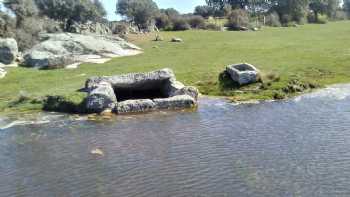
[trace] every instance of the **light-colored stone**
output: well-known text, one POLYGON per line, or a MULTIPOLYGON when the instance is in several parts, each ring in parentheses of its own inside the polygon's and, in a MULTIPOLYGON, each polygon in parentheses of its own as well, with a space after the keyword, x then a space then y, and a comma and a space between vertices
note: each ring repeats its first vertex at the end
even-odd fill
POLYGON ((196 100, 192 97, 188 95, 178 95, 180 96, 176 96, 168 98, 158 99, 154 99, 154 103, 156 104, 158 110, 159 109, 178 109, 187 108, 191 108, 196 106, 196 100))
POLYGON ((11 64, 16 60, 18 53, 18 48, 16 40, 12 38, 7 38, 3 39, 0 39, 0 62, 4 64, 11 64))
POLYGON ((148 99, 141 99, 139 100, 129 100, 121 102, 120 101, 117 105, 117 109, 115 111, 119 114, 132 113, 136 113, 147 112, 152 111, 156 109, 156 105, 155 104, 152 100, 148 99))
POLYGON ((92 90, 90 91, 86 100, 86 107, 88 112, 93 113, 100 113, 104 111, 109 109, 113 109, 117 100, 116 96, 112 87, 109 83, 104 83, 102 82, 92 90))
POLYGON ((7 73, 6 70, 5 70, 1 68, 0 69, 0 79, 5 77, 7 73))
POLYGON ((196 100, 198 99, 199 94, 199 90, 195 87, 189 86, 185 86, 187 87, 184 87, 174 92, 173 92, 171 96, 184 95, 188 95, 190 96, 196 100))
POLYGON ((177 38, 175 37, 171 39, 171 42, 179 42, 180 43, 184 41, 180 38, 177 38))
POLYGON ((258 82, 260 79, 260 72, 257 68, 250 64, 246 63, 241 63, 243 64, 239 64, 231 65, 227 66, 226 70, 229 74, 232 80, 239 84, 240 85, 245 85, 258 82))
POLYGON ((122 75, 98 77, 93 77, 88 79, 86 83, 86 89, 88 90, 94 87, 98 84, 102 82, 106 82, 111 84, 114 89, 122 88, 127 89, 131 89, 144 90, 153 89, 164 82, 164 84, 169 80, 175 80, 175 76, 172 70, 168 69, 163 69, 161 70, 155 71, 147 73, 133 73, 122 75))
POLYGON ((134 55, 141 53, 141 49, 135 45, 131 44, 120 38, 115 36, 97 35, 86 35, 67 33, 57 33, 55 34, 44 34, 40 35, 41 42, 25 53, 24 60, 25 65, 32 67, 47 68, 60 68, 73 63, 82 62, 98 63, 108 61, 103 55, 106 54, 114 55, 114 57, 118 57, 134 55), (100 62, 99 59, 103 59, 100 62))

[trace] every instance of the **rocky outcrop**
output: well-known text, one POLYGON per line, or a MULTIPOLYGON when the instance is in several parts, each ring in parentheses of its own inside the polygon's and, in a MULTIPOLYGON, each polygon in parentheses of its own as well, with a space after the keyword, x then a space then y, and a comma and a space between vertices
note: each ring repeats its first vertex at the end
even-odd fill
POLYGON ((118 114, 146 112, 161 109, 169 109, 190 108, 196 106, 199 92, 195 87, 185 87, 182 83, 177 81, 172 70, 168 69, 159 70, 147 73, 134 73, 123 75, 119 75, 107 77, 92 77, 86 81, 85 88, 88 93, 87 102, 87 111, 98 113, 105 110, 112 110, 118 114))
POLYGON ((106 24, 95 22, 88 21, 88 22, 83 24, 75 22, 69 26, 68 31, 72 33, 87 34, 91 34, 108 35, 112 35, 112 31, 106 24))
POLYGON ((16 60, 18 53, 18 48, 16 40, 12 38, 7 38, 3 39, 0 39, 0 63, 6 64, 11 64, 16 60))
POLYGON ((250 64, 244 63, 243 64, 239 64, 231 65, 227 66, 226 71, 230 76, 232 80, 240 85, 245 85, 254 83, 258 82, 261 78, 260 76, 260 72, 257 68, 250 64))
MULTIPOLYGON (((95 57, 108 58, 135 55, 141 52, 140 48, 118 37, 114 36, 90 35, 86 35, 67 33, 59 33, 55 34, 45 34, 41 35, 41 42, 25 53, 24 58, 24 65, 31 67, 46 68, 50 69, 55 68, 61 68, 73 63, 82 62, 89 62, 91 55, 95 57)), ((97 63, 95 58, 94 59, 91 63, 97 63)))
POLYGON ((6 75, 7 74, 6 70, 5 70, 1 68, 0 69, 0 79, 4 78, 6 75))

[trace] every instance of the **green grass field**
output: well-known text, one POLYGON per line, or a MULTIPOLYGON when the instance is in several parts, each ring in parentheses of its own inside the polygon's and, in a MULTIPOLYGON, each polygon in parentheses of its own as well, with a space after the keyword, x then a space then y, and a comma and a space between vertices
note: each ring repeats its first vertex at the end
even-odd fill
POLYGON ((41 98, 47 95, 70 95, 83 87, 86 79, 91 76, 110 75, 132 72, 139 72, 150 71, 161 68, 168 67, 174 70, 178 79, 186 84, 198 87, 202 94, 218 96, 229 96, 235 100, 262 99, 270 99, 274 97, 285 88, 294 80, 304 83, 311 83, 323 86, 329 84, 350 82, 350 22, 334 22, 324 25, 306 25, 298 27, 282 28, 265 28, 261 31, 253 32, 224 32, 204 31, 162 32, 161 34, 166 40, 162 42, 153 42, 154 35, 142 36, 133 36, 129 39, 144 49, 144 53, 138 56, 117 58, 103 65, 85 64, 74 70, 39 70, 27 68, 14 68, 8 69, 8 74, 5 78, 0 80, 0 112, 15 110, 34 109, 40 107, 40 102, 33 102, 16 106, 15 102, 21 93, 30 98, 41 98), (264 87, 249 86, 237 91, 237 89, 223 88, 218 81, 219 74, 225 69, 226 65, 241 62, 247 62, 255 65, 262 71, 264 76, 275 76, 279 79, 265 79, 264 87), (182 37, 185 43, 172 43, 167 41, 173 37, 182 37))

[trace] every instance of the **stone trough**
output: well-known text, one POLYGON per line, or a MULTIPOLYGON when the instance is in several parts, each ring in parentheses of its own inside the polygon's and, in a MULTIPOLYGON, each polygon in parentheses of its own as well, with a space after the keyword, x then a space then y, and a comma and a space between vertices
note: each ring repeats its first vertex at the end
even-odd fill
POLYGON ((232 80, 240 85, 240 86, 254 83, 259 82, 261 78, 260 73, 260 72, 257 68, 250 64, 246 63, 241 63, 243 64, 236 64, 227 66, 226 71, 230 76, 232 80))
POLYGON ((86 101, 86 106, 89 113, 99 113, 110 110, 118 114, 147 112, 156 110, 171 109, 176 109, 191 108, 196 106, 199 92, 196 88, 183 85, 181 82, 177 81, 173 72, 171 69, 164 69, 147 73, 133 73, 122 75, 98 77, 93 77, 87 80, 85 87, 88 93, 86 101))

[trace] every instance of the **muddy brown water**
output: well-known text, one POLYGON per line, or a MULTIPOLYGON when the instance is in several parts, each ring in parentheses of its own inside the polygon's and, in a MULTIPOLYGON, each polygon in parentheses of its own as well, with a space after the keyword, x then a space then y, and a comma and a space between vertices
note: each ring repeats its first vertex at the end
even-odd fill
POLYGON ((198 110, 194 111, 166 112, 158 112, 147 114, 115 117, 111 120, 92 121, 87 118, 57 114, 40 114, 23 117, 3 117, 0 121, 0 184, 0 197, 49 197, 53 196, 66 197, 210 197, 225 197, 296 196, 309 197, 350 196, 350 85, 340 85, 287 101, 240 105, 233 105, 223 100, 202 98, 198 110), (100 149, 104 155, 90 154, 94 149, 100 149))

